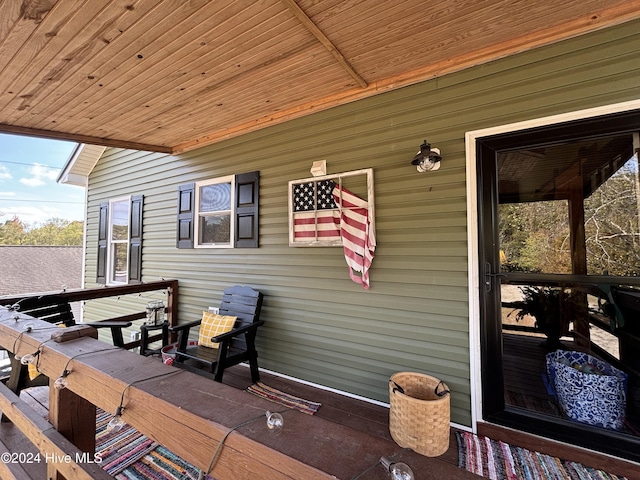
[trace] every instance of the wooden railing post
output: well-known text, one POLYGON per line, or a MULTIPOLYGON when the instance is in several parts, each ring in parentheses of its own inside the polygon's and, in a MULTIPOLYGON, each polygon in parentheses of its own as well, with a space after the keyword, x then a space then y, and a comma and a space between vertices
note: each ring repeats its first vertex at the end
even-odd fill
POLYGON ((63 436, 84 452, 89 452, 92 456, 95 451, 96 419, 96 407, 87 400, 68 389, 57 389, 53 387, 53 378, 49 390, 49 421, 63 436))
MULTIPOLYGON (((170 327, 178 325, 178 281, 174 280, 168 288, 167 303, 167 320, 170 327)), ((177 335, 171 331, 169 338, 169 342, 173 343, 177 341, 177 335)))

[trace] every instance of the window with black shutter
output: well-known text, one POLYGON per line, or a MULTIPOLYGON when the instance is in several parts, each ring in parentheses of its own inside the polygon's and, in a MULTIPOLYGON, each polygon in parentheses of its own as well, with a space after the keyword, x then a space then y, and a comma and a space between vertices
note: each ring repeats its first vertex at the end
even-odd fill
POLYGON ((176 247, 181 249, 196 248, 257 248, 259 237, 259 171, 205 180, 179 186, 178 193, 176 247))
POLYGON ((141 282, 142 252, 142 221, 143 195, 113 199, 100 205, 98 223, 98 247, 96 281, 102 284, 118 284, 137 283, 141 282))

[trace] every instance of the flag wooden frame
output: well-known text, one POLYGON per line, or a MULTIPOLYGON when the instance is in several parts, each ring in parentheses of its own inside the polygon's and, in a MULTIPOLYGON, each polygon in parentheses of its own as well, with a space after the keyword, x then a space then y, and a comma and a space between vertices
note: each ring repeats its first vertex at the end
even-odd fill
POLYGON ((342 205, 338 205, 334 208, 322 209, 315 208, 308 210, 296 210, 296 200, 293 194, 300 185, 314 184, 314 195, 317 195, 317 185, 327 181, 333 181, 340 190, 345 188, 362 199, 368 212, 370 228, 375 232, 375 205, 373 168, 364 169, 320 176, 288 181, 288 192, 289 247, 326 247, 343 246, 343 240, 339 233, 339 228, 337 234, 326 230, 332 230, 331 222, 337 220, 339 226, 340 217, 343 209, 342 205), (300 223, 306 223, 307 232, 306 236, 300 236, 300 223), (299 221, 304 218, 304 222, 299 221))

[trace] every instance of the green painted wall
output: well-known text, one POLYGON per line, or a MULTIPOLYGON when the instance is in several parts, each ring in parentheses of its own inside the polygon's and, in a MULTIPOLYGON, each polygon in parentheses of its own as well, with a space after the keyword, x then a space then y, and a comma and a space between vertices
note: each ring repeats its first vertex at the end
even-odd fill
MULTIPOLYGON (((640 98, 639 22, 634 22, 335 108, 177 156, 108 148, 89 178, 86 285, 92 285, 95 275, 98 203, 121 195, 144 194, 143 278, 148 281, 162 277, 180 280, 180 321, 198 318, 202 309, 218 303, 223 288, 233 284, 249 284, 266 293, 263 315, 266 325, 259 332, 260 367, 388 403, 387 382, 392 372, 408 370, 428 373, 446 381, 452 390, 452 421, 468 426, 471 422, 466 200, 464 135, 467 131, 640 98), (313 161, 327 159, 328 174, 373 167, 375 178, 377 248, 371 272, 371 288, 368 292, 350 281, 341 248, 292 248, 288 246, 287 181, 308 177, 313 161), (255 170, 260 170, 260 249, 182 250, 175 249, 177 187, 182 183, 255 170), (443 151, 441 170, 420 175, 409 163, 424 138, 443 151)), ((86 313, 89 319, 126 310, 127 300, 88 303, 86 313)))

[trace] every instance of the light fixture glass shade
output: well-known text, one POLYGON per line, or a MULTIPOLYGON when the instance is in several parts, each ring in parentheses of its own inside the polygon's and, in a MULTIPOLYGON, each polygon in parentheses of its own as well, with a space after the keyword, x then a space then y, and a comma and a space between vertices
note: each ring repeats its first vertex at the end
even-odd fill
POLYGON ((391 465, 390 471, 390 478, 393 480, 414 480, 414 476, 413 472, 407 464, 400 462, 391 465))
POLYGON ((442 157, 440 154, 440 150, 436 148, 431 148, 431 145, 425 140, 421 146, 419 152, 416 154, 411 163, 416 166, 419 172, 425 172, 439 169, 442 157))
POLYGON ((26 365, 33 364, 36 358, 35 355, 31 354, 26 354, 20 358, 20 362, 22 365, 26 365))
POLYGON ((390 479, 395 480, 414 480, 415 477, 413 472, 410 467, 406 464, 401 462, 393 462, 385 457, 380 458, 380 462, 388 473, 390 479))
POLYGON ((117 432, 121 430, 125 426, 125 422, 122 420, 121 415, 124 408, 121 404, 120 406, 118 406, 114 415, 107 425, 106 430, 109 432, 117 432))
POLYGON ((58 390, 62 390, 68 386, 68 382, 67 377, 63 375, 56 379, 54 383, 54 388, 58 390))
POLYGON ((106 428, 108 432, 113 433, 118 432, 124 427, 125 423, 119 414, 116 414, 109 422, 106 428))
POLYGON ((265 414, 267 418, 267 425, 268 429, 272 431, 276 434, 280 434, 282 431, 284 423, 284 420, 281 414, 277 413, 273 413, 268 410, 265 414))

